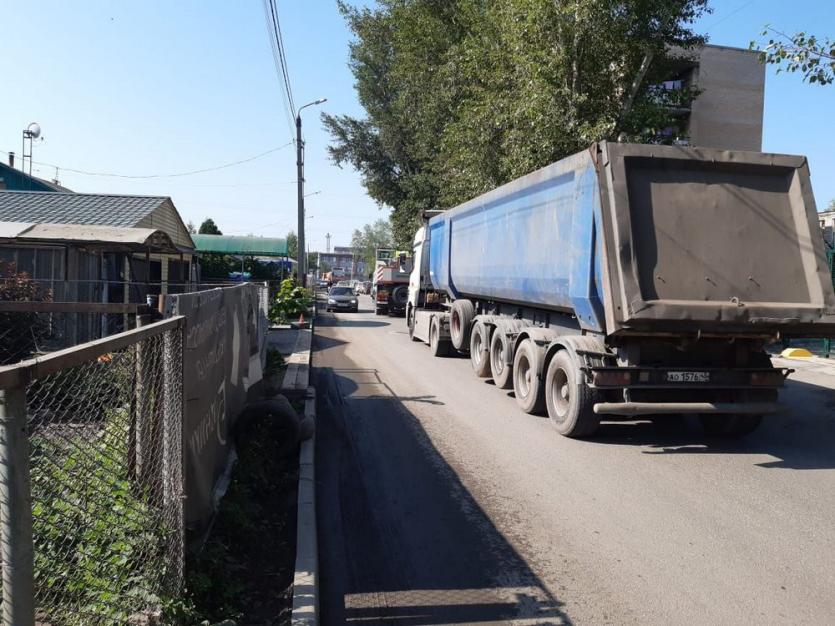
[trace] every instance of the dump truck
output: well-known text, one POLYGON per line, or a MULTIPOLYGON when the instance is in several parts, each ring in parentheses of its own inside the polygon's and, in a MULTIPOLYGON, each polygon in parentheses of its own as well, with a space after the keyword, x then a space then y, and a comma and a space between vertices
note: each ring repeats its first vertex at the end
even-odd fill
POLYGON ((777 393, 792 370, 773 367, 766 346, 787 337, 822 337, 835 335, 835 296, 819 229, 806 158, 798 156, 681 147, 602 142, 446 211, 430 216, 416 234, 406 316, 410 338, 428 343, 434 356, 468 352, 475 375, 492 378, 497 388, 512 389, 518 406, 527 413, 546 413, 561 434, 573 437, 592 436, 602 419, 696 414, 711 436, 736 437, 755 431, 765 415, 781 412, 777 393))

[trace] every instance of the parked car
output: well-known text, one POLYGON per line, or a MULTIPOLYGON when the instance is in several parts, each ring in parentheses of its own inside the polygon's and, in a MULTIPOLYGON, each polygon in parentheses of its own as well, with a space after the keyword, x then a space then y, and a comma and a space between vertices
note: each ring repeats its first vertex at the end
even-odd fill
POLYGON ((358 312, 358 301, 356 295, 351 287, 343 286, 335 286, 329 291, 326 309, 328 312, 333 311, 340 311, 358 312))

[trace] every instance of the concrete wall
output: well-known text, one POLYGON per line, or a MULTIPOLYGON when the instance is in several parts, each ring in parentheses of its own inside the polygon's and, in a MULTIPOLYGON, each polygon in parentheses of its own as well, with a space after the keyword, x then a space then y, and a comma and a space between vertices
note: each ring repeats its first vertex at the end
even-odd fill
POLYGON ((758 59, 756 52, 729 47, 708 45, 699 52, 699 65, 694 75, 696 86, 703 91, 692 105, 689 126, 690 144, 696 146, 725 149, 761 151, 762 145, 763 110, 765 79, 765 67, 758 59))

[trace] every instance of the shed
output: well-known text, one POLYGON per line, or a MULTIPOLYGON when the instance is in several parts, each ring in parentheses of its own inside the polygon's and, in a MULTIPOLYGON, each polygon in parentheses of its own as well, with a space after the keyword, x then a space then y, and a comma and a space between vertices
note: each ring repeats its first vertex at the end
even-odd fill
MULTIPOLYGON (((64 297, 73 301, 100 301, 103 297, 116 298, 114 291, 123 292, 124 301, 142 302, 148 293, 162 293, 185 290, 192 279, 191 264, 194 244, 171 199, 163 196, 139 196, 53 192, 0 191, 0 222, 13 223, 5 228, 7 234, 20 227, 16 235, 0 240, 0 260, 15 263, 18 269, 38 280, 59 281, 64 282, 64 297), (164 234, 166 241, 164 246, 145 244, 126 247, 107 237, 99 241, 79 237, 81 226, 98 227, 98 235, 105 235, 101 228, 136 229, 164 234), (49 237, 33 238, 33 233, 49 234, 49 237)), ((132 235, 141 240, 144 233, 138 232, 132 235)))

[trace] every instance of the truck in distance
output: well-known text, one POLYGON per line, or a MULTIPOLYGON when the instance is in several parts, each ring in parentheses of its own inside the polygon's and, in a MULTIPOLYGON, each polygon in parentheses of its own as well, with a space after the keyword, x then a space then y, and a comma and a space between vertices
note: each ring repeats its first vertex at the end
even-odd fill
POLYGON ((778 391, 791 370, 774 368, 764 347, 779 338, 832 336, 835 331, 835 296, 819 230, 805 157, 666 146, 601 143, 430 218, 416 234, 406 316, 411 339, 427 342, 436 357, 453 351, 468 352, 475 375, 492 378, 499 389, 513 389, 517 405, 528 414, 546 412, 560 433, 572 437, 592 436, 604 416, 667 416, 671 414, 696 414, 709 435, 736 437, 753 432, 766 414, 779 412, 778 391))
POLYGON ((374 302, 376 315, 404 315, 408 296, 408 287, 412 266, 410 253, 386 249, 378 249, 376 253, 376 266, 373 278, 372 295, 374 302))

